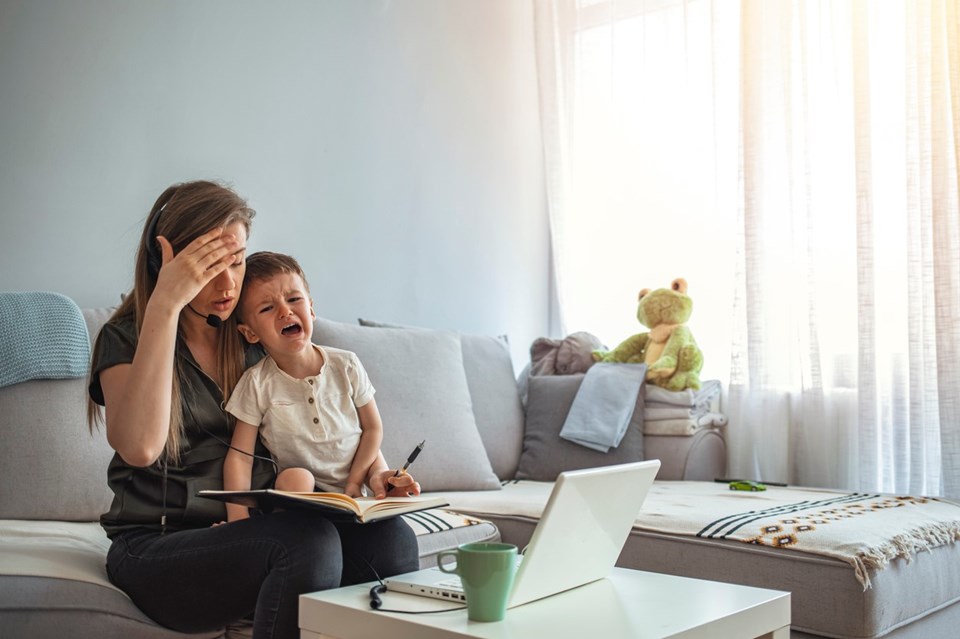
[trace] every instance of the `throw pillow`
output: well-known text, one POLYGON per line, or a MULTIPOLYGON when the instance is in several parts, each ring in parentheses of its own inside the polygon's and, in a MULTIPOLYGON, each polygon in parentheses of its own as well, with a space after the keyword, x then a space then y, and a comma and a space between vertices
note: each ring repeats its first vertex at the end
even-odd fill
MULTIPOLYGON (((524 424, 523 410, 506 337, 460 334, 463 364, 477 428, 494 471, 501 480, 513 479, 518 465, 522 443, 524 424)), ((430 330, 371 321, 361 318, 359 322, 361 326, 387 328, 408 328, 424 331, 430 330)))
POLYGON ((491 467, 476 426, 464 369, 459 336, 451 332, 387 328, 366 328, 319 318, 315 321, 313 338, 316 343, 355 352, 363 364, 375 388, 377 405, 383 419, 384 437, 381 448, 390 467, 400 467, 417 443, 425 439, 427 444, 411 470, 424 491, 498 489, 501 485, 491 467))
POLYGON ((529 376, 526 422, 522 451, 516 478, 538 481, 554 481, 562 471, 634 462, 643 460, 643 392, 639 395, 630 425, 619 446, 606 453, 596 451, 560 438, 559 434, 585 374, 568 375, 529 376))

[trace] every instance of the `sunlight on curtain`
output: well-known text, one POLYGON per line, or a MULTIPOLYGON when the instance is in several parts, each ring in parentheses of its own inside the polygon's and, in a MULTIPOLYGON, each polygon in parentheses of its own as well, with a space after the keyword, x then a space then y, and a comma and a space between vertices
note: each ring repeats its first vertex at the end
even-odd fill
MULTIPOLYGON (((702 348, 710 353, 705 374, 720 377, 728 360, 733 267, 725 257, 734 245, 736 170, 736 129, 715 127, 716 119, 737 122, 736 11, 713 11, 709 4, 658 3, 654 9, 636 14, 637 3, 586 2, 561 13, 581 22, 569 46, 568 93, 556 99, 568 100, 565 123, 567 163, 563 168, 567 215, 555 227, 564 329, 592 331, 610 347, 642 328, 636 320, 637 293, 643 288, 666 287, 676 277, 686 277, 695 306, 691 326, 702 348), (714 36, 718 23, 727 25, 714 36)), ((733 2, 720 4, 735 9, 733 2)))
POLYGON ((588 330, 611 346, 643 329, 635 320, 636 292, 662 286, 681 275, 689 281, 695 310, 689 324, 705 355, 704 377, 725 382, 731 475, 851 489, 960 495, 960 244, 956 150, 960 141, 960 47, 956 1, 871 1, 547 0, 536 2, 540 87, 558 299, 565 331, 588 330))

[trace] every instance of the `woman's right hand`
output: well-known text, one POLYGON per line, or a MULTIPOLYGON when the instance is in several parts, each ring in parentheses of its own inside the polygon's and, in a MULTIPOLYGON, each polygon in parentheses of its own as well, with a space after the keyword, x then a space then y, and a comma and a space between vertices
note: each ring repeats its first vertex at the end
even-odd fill
POLYGON ((162 263, 157 282, 153 295, 160 295, 180 310, 197 296, 207 283, 235 263, 238 258, 235 254, 240 247, 239 239, 231 234, 224 234, 224 229, 218 227, 198 237, 175 255, 171 244, 164 235, 156 237, 161 249, 162 263))
POLYGON ((100 372, 100 378, 106 409, 106 427, 108 443, 129 465, 141 467, 151 464, 162 454, 168 438, 172 400, 171 381, 175 375, 174 358, 179 314, 200 292, 205 285, 236 261, 240 241, 232 234, 224 234, 223 228, 217 228, 200 236, 175 255, 172 246, 165 237, 160 237, 162 264, 155 289, 150 296, 132 363, 115 365, 100 372))

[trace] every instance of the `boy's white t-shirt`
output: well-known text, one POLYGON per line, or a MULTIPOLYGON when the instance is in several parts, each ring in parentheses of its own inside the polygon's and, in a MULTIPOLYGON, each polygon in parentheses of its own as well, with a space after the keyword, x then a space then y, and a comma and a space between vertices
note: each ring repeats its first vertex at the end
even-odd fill
POLYGON ((226 410, 240 420, 259 427, 261 437, 281 470, 293 467, 306 468, 312 473, 319 490, 342 492, 359 442, 361 431, 357 409, 373 399, 375 391, 364 368, 355 354, 344 350, 313 345, 322 355, 324 362, 319 375, 302 379, 295 378, 282 371, 269 355, 243 373, 226 406, 226 410))

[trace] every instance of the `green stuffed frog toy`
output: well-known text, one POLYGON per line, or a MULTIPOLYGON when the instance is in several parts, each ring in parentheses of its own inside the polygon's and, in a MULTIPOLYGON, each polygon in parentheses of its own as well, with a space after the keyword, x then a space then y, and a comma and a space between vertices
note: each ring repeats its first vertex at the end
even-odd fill
POLYGON ((648 368, 646 376, 647 382, 671 391, 700 388, 699 374, 702 368, 703 356, 690 330, 685 324, 692 312, 692 300, 687 295, 687 282, 682 278, 676 278, 669 287, 653 290, 644 289, 639 292, 637 317, 640 323, 649 328, 649 332, 635 334, 622 342, 612 351, 593 351, 593 359, 599 362, 646 363, 648 368))

